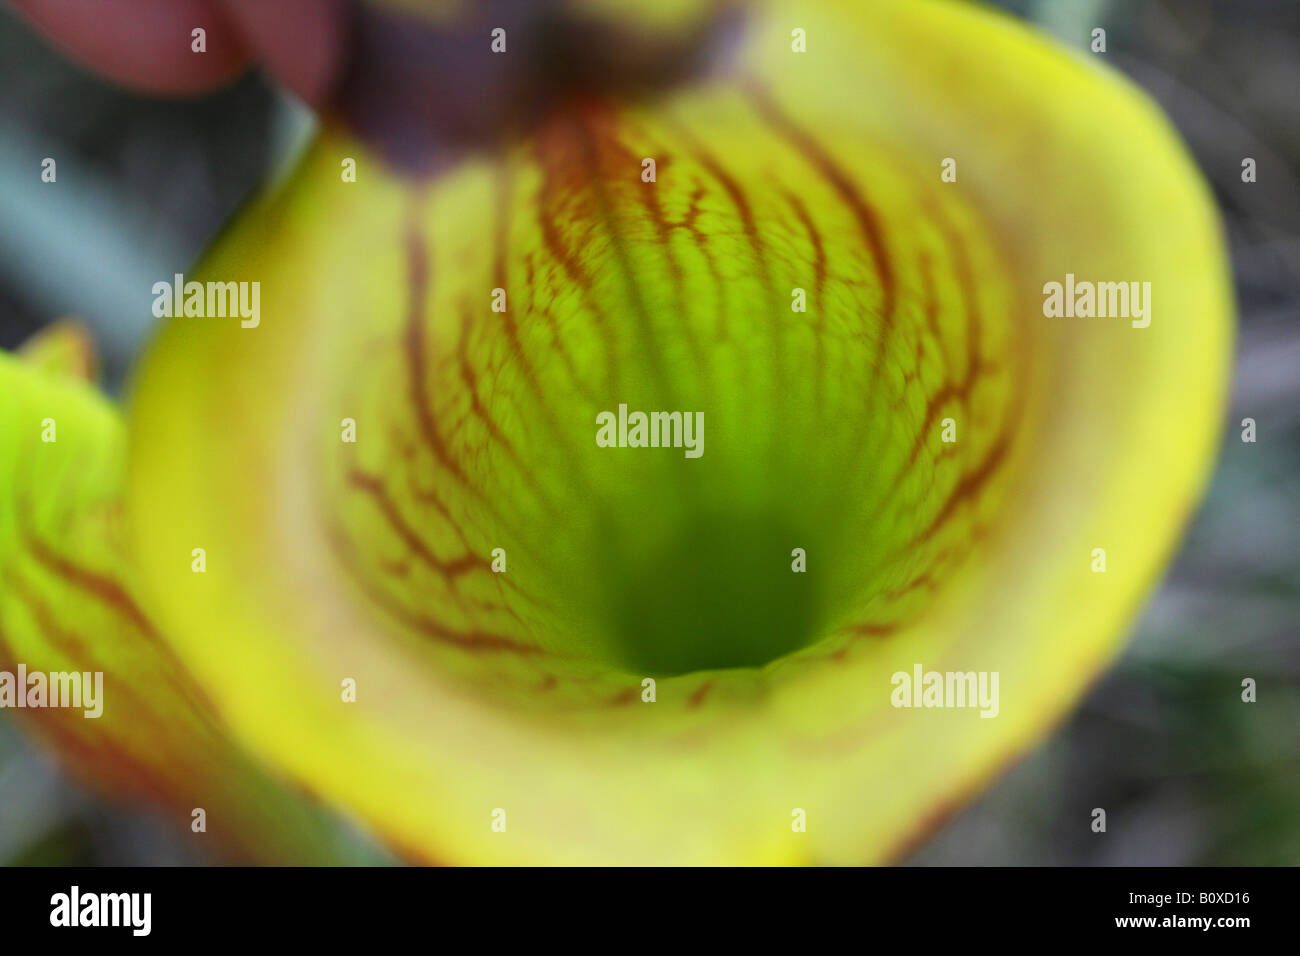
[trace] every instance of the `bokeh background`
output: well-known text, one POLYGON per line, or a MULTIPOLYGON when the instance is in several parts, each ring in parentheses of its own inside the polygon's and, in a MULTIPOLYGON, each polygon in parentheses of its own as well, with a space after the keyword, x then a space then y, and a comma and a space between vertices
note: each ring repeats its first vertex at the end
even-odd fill
MULTIPOLYGON (((1300 107, 1300 6, 1290 0, 1005 0, 997 4, 1086 52, 1094 26, 1107 29, 1106 60, 1154 96, 1178 126, 1218 198, 1232 252, 1240 319, 1234 382, 1223 447, 1209 494, 1164 583, 1148 602, 1125 653, 1051 737, 913 852, 910 864, 1220 865, 1300 864, 1300 107), (1108 833, 1097 836, 1089 827, 1094 806, 1107 809, 1108 833), (1250 156, 1259 164, 1256 184, 1241 183, 1241 159, 1250 156), (1240 702, 1244 677, 1258 681, 1258 704, 1240 702), (1256 444, 1239 441, 1244 416, 1259 424, 1256 444)), ((75 314, 95 330, 108 388, 120 391, 134 354, 151 325, 151 283, 186 268, 251 192, 283 169, 312 132, 311 113, 256 74, 204 99, 165 101, 124 93, 83 72, 45 44, 0 0, 0 348, 12 349, 50 320, 75 314), (39 161, 57 157, 59 189, 39 189, 39 161)), ((0 864, 160 864, 198 862, 180 839, 142 811, 110 805, 77 785, 23 738, 0 710, 0 864)), ((349 830, 342 838, 355 861, 384 861, 382 852, 349 830)))

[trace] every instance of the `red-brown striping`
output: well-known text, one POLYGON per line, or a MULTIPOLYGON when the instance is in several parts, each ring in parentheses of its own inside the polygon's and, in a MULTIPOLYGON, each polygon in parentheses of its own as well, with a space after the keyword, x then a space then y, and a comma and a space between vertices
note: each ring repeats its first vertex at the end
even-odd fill
MULTIPOLYGON (((121 616, 149 645, 162 661, 166 662, 170 679, 178 693, 199 712, 213 712, 213 703, 196 684, 182 677, 186 672, 172 648, 122 585, 106 575, 86 568, 55 552, 39 540, 29 525, 24 511, 19 521, 22 540, 27 551, 40 566, 69 585, 90 595, 121 616)), ((16 569, 11 568, 7 576, 13 582, 16 592, 21 582, 16 569)))
MULTIPOLYGON (((685 291, 684 274, 671 240, 672 226, 665 216, 659 197, 657 184, 645 184, 635 190, 654 228, 666 260, 677 312, 683 319, 679 327, 686 342, 696 368, 701 374, 705 390, 709 388, 710 368, 694 322, 690 321, 685 291)), ((615 141, 623 158, 635 162, 635 156, 622 145, 621 141, 615 141)), ((658 172, 668 168, 666 160, 661 156, 656 168, 658 172)))
MULTIPOLYGON (((406 473, 408 491, 416 502, 431 506, 453 531, 463 547, 473 551, 469 536, 462 526, 452 515, 448 508, 435 491, 420 488, 416 485, 413 472, 408 469, 406 473)), ((550 604, 537 595, 531 594, 512 578, 505 575, 494 575, 493 580, 501 587, 507 587, 517 592, 525 600, 538 608, 549 608, 550 604)))
POLYGON ((720 186, 736 210, 744 234, 753 254, 759 277, 764 287, 770 292, 772 287, 768 251, 748 196, 735 177, 730 174, 716 157, 685 125, 674 125, 674 129, 689 145, 691 154, 699 164, 720 186))
POLYGON ((759 116, 793 146, 831 185, 852 212, 871 256, 883 295, 883 319, 887 325, 893 323, 897 294, 894 270, 887 252, 879 217, 850 178, 831 158, 828 152, 779 108, 769 94, 758 83, 749 83, 746 88, 750 100, 759 116))
MULTIPOLYGON (((483 405, 479 395, 477 378, 466 353, 470 318, 470 309, 467 302, 462 301, 460 306, 461 322, 461 332, 457 347, 457 359, 461 381, 464 385, 469 398, 471 412, 484 426, 492 440, 503 450, 533 493, 537 501, 550 513, 555 514, 555 505, 538 480, 534 471, 526 466, 510 439, 503 433, 493 417, 483 405)), ((508 328, 514 329, 513 319, 508 319, 508 328)), ((517 335, 513 335, 513 340, 517 347, 517 335)))
POLYGON ((600 129, 606 129, 609 117, 608 109, 594 110, 587 113, 575 112, 568 123, 573 132, 579 166, 584 176, 585 193, 591 197, 594 220, 602 224, 623 280, 628 302, 637 320, 636 326, 641 338, 641 355, 654 379, 667 394, 670 378, 663 362, 663 352, 648 308, 642 295, 641 286, 629 254, 626 238, 619 229, 617 211, 620 207, 609 190, 602 166, 600 143, 594 124, 600 129))
POLYGON ((348 569, 355 584, 368 599, 406 627, 440 643, 473 653, 497 653, 506 652, 521 655, 546 655, 545 650, 539 646, 523 643, 513 638, 479 629, 464 630, 451 627, 429 615, 413 610, 398 602, 374 584, 359 565, 353 547, 345 535, 336 530, 329 536, 335 547, 335 552, 343 566, 348 569))
POLYGON ((718 296, 717 323, 716 337, 718 342, 726 343, 729 339, 727 318, 729 314, 729 288, 719 269, 716 257, 710 247, 708 234, 700 229, 698 221, 703 211, 700 201, 708 195, 708 191, 700 179, 692 177, 692 188, 687 208, 681 220, 667 222, 668 229, 684 229, 690 237, 697 251, 703 257, 718 296))
POLYGON ((951 365, 951 356, 947 348, 946 339, 938 326, 938 302, 934 279, 934 266, 933 259, 929 251, 923 249, 918 258, 918 265, 924 291, 926 325, 934 343, 939 349, 943 359, 942 365, 946 368, 951 365))
POLYGON ((796 216, 802 225, 814 250, 813 271, 814 304, 815 310, 814 328, 820 331, 824 324, 823 309, 824 289, 828 272, 828 262, 823 237, 815 222, 809 214, 805 204, 799 197, 788 189, 784 189, 783 194, 795 212, 796 216))
POLYGON ((966 368, 962 380, 957 383, 946 381, 939 391, 928 397, 926 415, 909 458, 909 469, 915 462, 920 448, 926 441, 944 403, 951 400, 959 400, 968 412, 971 392, 978 382, 981 372, 990 370, 981 354, 981 322, 977 295, 971 267, 964 245, 936 203, 929 203, 928 207, 934 221, 944 234, 948 248, 954 253, 955 269, 961 291, 967 329, 966 368))
POLYGON ((674 228, 682 228, 692 232, 697 231, 697 222, 702 210, 700 203, 707 193, 706 189, 697 178, 694 182, 693 189, 688 201, 688 207, 682 220, 671 224, 674 228))
MULTIPOLYGON (((457 561, 473 561, 475 566, 466 570, 478 569, 489 575, 501 598, 499 603, 465 595, 457 586, 457 581, 463 572, 451 575, 437 568, 432 568, 448 586, 448 594, 453 603, 464 613, 469 614, 471 607, 484 613, 505 613, 526 629, 528 625, 502 591, 505 585, 515 590, 523 600, 538 608, 546 607, 545 603, 528 594, 503 575, 490 573, 490 565, 486 560, 471 556, 467 556, 457 561)), ((329 530, 328 535, 341 563, 357 575, 363 573, 357 545, 338 523, 328 522, 329 530)), ((374 566, 384 576, 400 581, 412 588, 409 562, 398 563, 404 569, 392 574, 393 562, 380 558, 374 560, 374 566)))
MULTIPOLYGON (((566 434, 560 429, 546 393, 541 386, 536 369, 527 350, 523 348, 514 314, 508 307, 500 314, 508 343, 529 387, 536 399, 538 411, 550 429, 562 443, 566 441, 566 434)), ((497 179, 496 216, 493 232, 494 283, 496 288, 506 289, 507 285, 507 264, 509 252, 510 212, 512 179, 503 166, 497 179)), ((544 505, 549 503, 543 494, 541 499, 544 505)))
POLYGON ((687 709, 695 709, 703 705, 709 693, 715 685, 714 680, 709 680, 702 683, 693 691, 688 700, 687 705, 687 709))
POLYGON ((413 226, 407 233, 407 251, 409 302, 405 346, 412 406, 416 416, 420 436, 437 461, 448 471, 473 495, 481 498, 482 492, 467 477, 460 465, 450 454, 432 416, 426 380, 426 333, 424 317, 424 305, 428 284, 428 245, 421 230, 413 226))
POLYGON ((948 519, 959 504, 972 498, 984 487, 1006 457, 1011 439, 1009 427, 1004 424, 990 450, 974 471, 964 474, 939 511, 919 536, 913 539, 913 543, 922 543, 928 540, 948 519))
POLYGON ((784 345, 785 325, 781 311, 775 307, 777 298, 771 274, 770 254, 756 219, 751 201, 739 182, 723 167, 716 157, 687 126, 670 122, 670 126, 688 145, 690 152, 703 169, 721 186, 739 217, 742 229, 752 253, 771 317, 772 341, 771 353, 778 390, 783 390, 786 386, 788 372, 784 345))
POLYGON ((29 522, 29 511, 20 510, 19 527, 24 546, 34 559, 49 571, 115 609, 126 618, 153 644, 161 650, 170 653, 170 648, 161 638, 157 630, 138 605, 118 582, 106 576, 77 565, 69 559, 56 553, 37 537, 29 522))
POLYGON ((555 223, 564 220, 558 213, 556 197, 566 190, 581 189, 581 183, 573 181, 567 170, 571 168, 572 134, 565 126, 536 139, 535 158, 542 172, 542 184, 535 205, 537 222, 546 251, 567 277, 582 293, 584 301, 603 340, 606 360, 607 386, 612 388, 619 378, 619 351, 611 318, 594 292, 592 281, 581 261, 564 242, 555 223))
POLYGON ((435 458, 493 519, 501 524, 502 518, 496 505, 476 482, 470 479, 459 462, 451 453, 434 419, 427 383, 427 333, 425 315, 425 302, 429 283, 428 244, 420 227, 413 225, 407 230, 407 253, 409 300, 404 344, 407 361, 411 403, 416 417, 419 434, 435 458))
POLYGON ((637 689, 629 687, 623 690, 607 701, 608 705, 614 707, 621 707, 635 702, 639 697, 637 689))
MULTIPOLYGON (((594 403, 597 401, 591 385, 578 371, 571 352, 564 344, 558 322, 549 304, 539 300, 538 294, 535 258, 532 251, 523 253, 522 260, 525 273, 525 284, 528 294, 527 314, 539 316, 544 322, 551 334, 552 344, 561 359, 573 388, 582 394, 584 398, 594 403)), ((467 328, 463 326, 460 347, 460 353, 463 370, 468 364, 465 351, 467 328)))
MULTIPOLYGON (((118 676, 111 661, 107 665, 97 659, 92 642, 80 638, 59 626, 49 604, 39 596, 23 575, 12 570, 8 577, 11 591, 27 609, 39 629, 53 647, 62 649, 82 669, 103 671, 116 700, 124 701, 136 711, 133 730, 140 730, 147 739, 150 731, 163 741, 173 735, 175 714, 158 715, 159 699, 155 693, 146 694, 137 689, 134 682, 118 676)), ((163 678, 186 706, 195 723, 195 727, 216 734, 216 710, 211 701, 189 677, 188 672, 168 654, 158 656, 163 678)))
POLYGON ((439 560, 403 517, 387 491, 382 478, 353 469, 346 475, 349 485, 367 494, 375 504, 392 530, 396 533, 410 552, 429 568, 443 576, 452 584, 457 577, 476 569, 488 571, 490 566, 486 559, 471 553, 449 561, 439 560))
MULTIPOLYGON (((876 278, 882 301, 880 319, 882 327, 871 368, 871 381, 880 381, 883 367, 897 324, 898 285, 895 267, 890 256, 880 216, 850 175, 831 156, 829 151, 778 107, 770 95, 756 81, 746 85, 747 98, 757 117, 811 166, 839 197, 851 214, 861 236, 876 278)), ((864 431, 868 425, 868 416, 864 415, 860 426, 864 431)), ((858 446, 860 455, 866 452, 866 445, 860 442, 858 446)))

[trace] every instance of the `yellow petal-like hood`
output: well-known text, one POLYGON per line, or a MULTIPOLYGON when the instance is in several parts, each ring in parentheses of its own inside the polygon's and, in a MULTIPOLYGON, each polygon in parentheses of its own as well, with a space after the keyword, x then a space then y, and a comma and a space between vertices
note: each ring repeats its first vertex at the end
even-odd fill
POLYGON ((138 372, 131 408, 130 510, 151 599, 181 655, 249 747, 373 825, 411 859, 463 862, 870 862, 890 859, 1052 725, 1114 652, 1201 493, 1219 430, 1230 350, 1231 298, 1215 212, 1201 179, 1160 113, 1121 79, 1000 17, 954 3, 774 3, 753 19, 730 71, 646 107, 575 106, 499 157, 470 159, 427 183, 406 180, 336 125, 328 128, 289 184, 230 230, 196 279, 260 283, 260 319, 170 318, 138 372), (597 446, 597 415, 627 408, 703 413, 704 453, 597 446), (1093 282, 1151 282, 1151 323, 1044 315, 1044 284, 1070 276, 1093 282), (894 708, 891 676, 923 670, 998 673, 998 710, 894 708), (208 571, 192 575, 185 556, 205 547, 208 571), (343 159, 357 159, 357 183, 339 176, 343 159))

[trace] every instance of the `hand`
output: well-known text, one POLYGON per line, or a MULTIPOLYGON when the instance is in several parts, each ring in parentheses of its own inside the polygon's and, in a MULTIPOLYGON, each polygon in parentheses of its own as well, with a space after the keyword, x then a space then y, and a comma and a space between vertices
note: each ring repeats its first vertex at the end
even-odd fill
POLYGON ((90 68, 119 83, 138 90, 162 94, 196 94, 228 83, 252 62, 259 62, 279 81, 316 107, 327 101, 343 65, 347 34, 347 9, 344 0, 84 0, 13 0, 54 42, 90 68), (201 27, 206 31, 206 53, 192 52, 192 30, 201 27))

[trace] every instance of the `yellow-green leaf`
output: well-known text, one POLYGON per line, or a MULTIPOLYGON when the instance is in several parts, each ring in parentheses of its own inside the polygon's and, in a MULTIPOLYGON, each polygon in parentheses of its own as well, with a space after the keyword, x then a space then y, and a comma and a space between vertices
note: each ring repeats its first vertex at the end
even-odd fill
POLYGON ((328 862, 333 852, 330 824, 319 810, 274 779, 232 744, 210 698, 185 670, 136 593, 132 558, 125 544, 122 499, 125 441, 120 412, 80 377, 90 351, 87 337, 60 325, 31 343, 24 360, 0 353, 0 647, 6 710, 48 744, 74 774, 116 799, 158 806, 174 829, 192 835, 197 853, 268 862, 328 862), (203 809, 204 832, 195 832, 196 809, 203 809))

